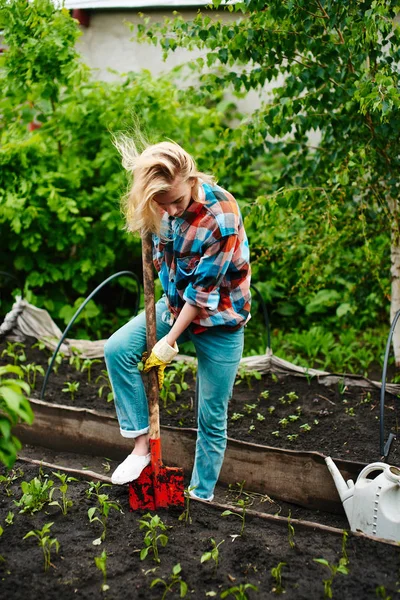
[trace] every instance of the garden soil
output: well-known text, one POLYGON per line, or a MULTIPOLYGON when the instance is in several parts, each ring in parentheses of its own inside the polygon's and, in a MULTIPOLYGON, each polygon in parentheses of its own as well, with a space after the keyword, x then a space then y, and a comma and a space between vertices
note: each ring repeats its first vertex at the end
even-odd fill
MULTIPOLYGON (((157 577, 170 583, 173 566, 181 564, 180 576, 188 585, 187 599, 220 598, 223 592, 231 589, 231 598, 235 597, 233 588, 243 588, 245 595, 241 599, 272 598, 277 597, 277 580, 270 572, 281 564, 281 585, 287 599, 324 599, 324 581, 330 578, 329 568, 314 561, 323 557, 332 566, 347 556, 347 574, 337 573, 332 582, 333 597, 348 599, 371 599, 377 597, 376 589, 380 588, 380 597, 399 597, 399 547, 377 542, 366 537, 350 534, 343 552, 343 536, 295 525, 290 536, 287 524, 280 525, 251 516, 246 517, 243 535, 239 535, 241 528, 241 518, 236 515, 221 517, 221 508, 194 501, 190 504, 191 523, 180 519, 181 509, 159 510, 157 514, 167 527, 168 542, 159 552, 160 563, 156 563, 151 552, 142 561, 140 556, 145 531, 139 527, 146 514, 129 511, 127 486, 102 487, 99 493, 108 495, 108 501, 118 502, 123 512, 111 508, 107 519, 105 539, 100 546, 92 544, 101 534, 103 527, 98 521, 89 522, 88 509, 99 505, 95 495, 88 497, 89 482, 82 480, 69 483, 67 494, 73 504, 64 517, 58 507, 45 505, 40 511, 33 514, 20 513, 21 507, 14 504, 21 499, 21 482, 38 477, 43 481, 51 479, 56 487, 60 484, 50 470, 16 462, 13 472, 17 478, 7 487, 4 482, 0 485, 0 522, 4 530, 0 540, 0 596, 8 600, 27 598, 31 600, 86 599, 162 599, 164 590, 163 583, 151 584, 157 577), (45 571, 42 551, 34 537, 23 539, 28 532, 41 530, 45 523, 52 523, 50 536, 57 539, 60 545, 59 552, 51 551, 51 566, 45 571), (212 539, 219 545, 219 563, 217 568, 212 560, 201 563, 202 554, 212 549, 212 539), (103 576, 94 561, 105 551, 108 591, 102 591, 103 576), (11 511, 14 515, 12 525, 4 521, 11 511)), ((165 598, 179 598, 179 588, 177 584, 165 598)), ((61 498, 56 490, 53 500, 61 498)))
MULTIPOLYGON (((229 406, 228 423, 228 437, 244 441, 294 450, 317 451, 327 456, 368 463, 380 460, 379 423, 380 390, 368 391, 360 387, 345 387, 340 384, 330 387, 322 385, 314 378, 268 374, 258 379, 254 377, 237 379, 229 406)), ((104 413, 115 414, 114 402, 107 402, 108 389, 105 374, 105 365, 102 360, 92 365, 90 384, 87 371, 78 371, 65 357, 57 372, 51 372, 44 398, 46 402, 93 409, 104 413), (68 392, 63 391, 66 387, 66 382, 79 381, 79 388, 73 400, 68 392), (100 388, 104 385, 101 398, 99 395, 100 388)), ((161 401, 160 416, 162 425, 196 427, 196 413, 195 382, 192 374, 189 370, 185 377, 189 388, 178 394, 173 382, 170 388, 176 399, 169 398, 165 404, 161 401)), ((390 432, 398 433, 399 398, 386 393, 385 406, 385 442, 390 432)), ((22 364, 41 364, 46 370, 50 352, 32 349, 33 340, 26 343, 25 351, 27 358, 22 364)), ((389 463, 400 466, 400 451, 396 440, 392 446, 389 463)), ((31 395, 34 399, 40 397, 43 376, 38 376, 36 386, 31 395)), ((0 360, 0 364, 6 364, 12 360, 4 355, 0 360)), ((7 346, 5 341, 0 346, 0 356, 7 346)))

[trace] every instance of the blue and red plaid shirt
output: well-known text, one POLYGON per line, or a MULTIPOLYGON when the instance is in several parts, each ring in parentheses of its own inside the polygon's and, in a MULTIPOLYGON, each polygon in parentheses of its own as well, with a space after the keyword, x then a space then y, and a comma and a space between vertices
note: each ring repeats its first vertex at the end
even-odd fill
POLYGON ((160 237, 153 234, 153 256, 154 264, 158 272, 171 314, 176 318, 186 302, 201 309, 192 324, 193 332, 199 333, 212 326, 223 326, 237 328, 244 325, 250 317, 250 270, 248 242, 238 204, 232 195, 218 186, 201 183, 205 198, 202 202, 192 201, 181 217, 169 217, 166 212, 162 218, 160 237))

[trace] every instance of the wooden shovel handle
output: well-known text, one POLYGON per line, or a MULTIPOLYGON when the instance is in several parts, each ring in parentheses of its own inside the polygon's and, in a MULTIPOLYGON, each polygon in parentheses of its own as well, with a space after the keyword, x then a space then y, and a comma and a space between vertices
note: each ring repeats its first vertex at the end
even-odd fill
MULTIPOLYGON (((156 320, 154 284, 152 247, 152 237, 151 233, 146 233, 142 235, 142 249, 143 279, 145 306, 146 320, 147 348, 149 355, 157 340, 156 335, 156 320)), ((160 435, 159 412, 159 396, 158 379, 156 370, 153 367, 148 374, 148 386, 147 393, 149 408, 150 434, 150 439, 159 439, 160 435)))

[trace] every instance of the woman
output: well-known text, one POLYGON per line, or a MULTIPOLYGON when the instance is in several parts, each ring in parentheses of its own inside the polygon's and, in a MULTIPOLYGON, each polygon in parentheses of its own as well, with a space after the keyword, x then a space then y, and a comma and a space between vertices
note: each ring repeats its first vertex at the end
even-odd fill
MULTIPOLYGON (((213 178, 198 171, 192 157, 176 143, 164 142, 149 146, 140 155, 132 141, 122 140, 117 145, 123 156, 123 165, 133 172, 133 183, 124 207, 129 231, 151 231, 153 235, 153 258, 165 295, 156 303, 157 341, 148 360, 150 364, 168 365, 178 352, 178 344, 191 340, 195 346, 198 362, 198 430, 194 465, 190 485, 192 496, 211 502, 225 453, 227 432, 227 409, 243 348, 244 326, 250 317, 250 272, 248 243, 238 205, 232 195, 215 184, 213 178)), ((146 348, 145 314, 141 313, 112 335, 105 345, 105 359, 113 389, 121 436, 135 440, 134 450, 117 468, 111 477, 114 484, 124 484, 138 478, 144 467, 150 462, 149 445, 148 405, 138 365, 146 348)))

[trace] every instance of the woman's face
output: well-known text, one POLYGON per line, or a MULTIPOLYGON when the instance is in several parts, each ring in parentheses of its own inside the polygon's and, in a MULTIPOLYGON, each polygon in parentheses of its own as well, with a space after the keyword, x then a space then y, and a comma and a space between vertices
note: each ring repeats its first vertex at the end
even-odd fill
POLYGON ((180 176, 177 176, 173 182, 170 190, 156 195, 153 199, 163 211, 167 212, 169 216, 178 217, 182 215, 187 208, 191 200, 192 194, 192 189, 195 183, 195 179, 184 182, 180 176))

